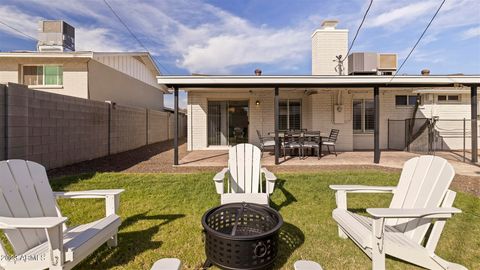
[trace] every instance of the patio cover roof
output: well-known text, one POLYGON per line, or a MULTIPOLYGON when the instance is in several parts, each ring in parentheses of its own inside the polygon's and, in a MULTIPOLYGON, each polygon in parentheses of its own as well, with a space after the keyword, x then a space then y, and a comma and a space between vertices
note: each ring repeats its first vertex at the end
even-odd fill
POLYGON ((480 75, 441 75, 419 76, 378 76, 316 76, 312 75, 306 76, 278 76, 228 76, 222 75, 218 76, 198 75, 190 76, 157 76, 158 83, 173 88, 181 88, 191 90, 195 88, 268 88, 278 87, 297 88, 302 87, 309 88, 345 88, 382 87, 389 87, 393 88, 404 87, 441 87, 468 86, 480 84, 480 75))

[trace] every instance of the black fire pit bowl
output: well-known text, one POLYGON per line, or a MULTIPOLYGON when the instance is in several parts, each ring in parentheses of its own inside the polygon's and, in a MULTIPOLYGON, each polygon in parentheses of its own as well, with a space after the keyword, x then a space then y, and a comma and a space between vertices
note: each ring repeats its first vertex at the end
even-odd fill
POLYGON ((277 255, 278 247, 278 238, 279 230, 283 224, 283 220, 280 214, 275 210, 266 206, 248 203, 234 203, 212 208, 203 215, 202 220, 205 236, 205 250, 207 258, 205 265, 207 267, 213 264, 223 269, 266 269, 271 267, 277 255))

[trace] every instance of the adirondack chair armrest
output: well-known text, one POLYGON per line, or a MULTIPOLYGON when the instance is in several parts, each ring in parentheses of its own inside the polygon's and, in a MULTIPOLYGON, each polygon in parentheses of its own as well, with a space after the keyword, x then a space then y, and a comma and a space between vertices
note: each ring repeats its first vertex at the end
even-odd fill
POLYGON ((441 207, 437 208, 414 208, 410 209, 394 208, 368 208, 366 212, 376 218, 437 218, 450 218, 454 214, 461 213, 461 210, 453 207, 441 207))
POLYGON ((105 198, 108 196, 113 196, 121 194, 125 190, 123 189, 110 189, 106 190, 95 190, 77 191, 55 192, 53 192, 54 196, 58 198, 74 198, 72 199, 81 198, 105 198))
POLYGON ((395 191, 397 187, 395 186, 377 186, 355 185, 329 185, 330 189, 337 191, 342 191, 350 193, 390 193, 395 192, 395 191))
POLYGON ((106 216, 118 213, 120 201, 120 195, 125 189, 109 189, 107 190, 95 190, 79 191, 57 192, 53 192, 55 197, 60 198, 84 199, 87 198, 104 198, 106 203, 106 216))
POLYGON ((336 191, 335 195, 336 199, 337 208, 343 209, 347 209, 347 193, 394 193, 397 187, 393 186, 376 186, 356 185, 330 185, 329 188, 336 191))
POLYGON ((224 169, 216 174, 213 179, 215 183, 216 191, 219 194, 223 194, 224 192, 224 183, 225 175, 230 172, 228 168, 224 168, 224 169))
POLYGON ((260 171, 264 174, 266 181, 267 179, 266 185, 268 194, 272 194, 274 190, 275 184, 276 179, 277 181, 277 177, 271 172, 266 168, 264 167, 260 169, 262 170, 260 171))
POLYGON ((53 228, 66 222, 69 219, 65 217, 34 217, 24 218, 4 217, 0 217, 0 229, 48 229, 53 228))

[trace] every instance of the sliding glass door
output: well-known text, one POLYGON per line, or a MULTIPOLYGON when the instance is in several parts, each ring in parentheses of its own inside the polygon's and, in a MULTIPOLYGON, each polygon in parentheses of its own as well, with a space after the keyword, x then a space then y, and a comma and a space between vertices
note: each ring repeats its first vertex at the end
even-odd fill
POLYGON ((241 143, 248 143, 248 100, 244 101, 209 101, 208 104, 207 126, 208 132, 208 145, 233 145, 241 143))

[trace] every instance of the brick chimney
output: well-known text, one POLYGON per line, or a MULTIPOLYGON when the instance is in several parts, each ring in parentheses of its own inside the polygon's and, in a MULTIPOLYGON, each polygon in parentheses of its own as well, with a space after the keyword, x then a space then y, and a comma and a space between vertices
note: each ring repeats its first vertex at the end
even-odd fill
MULTIPOLYGON (((312 47, 312 75, 338 75, 338 73, 334 70, 338 63, 334 61, 338 55, 342 55, 342 58, 346 58, 346 54, 348 50, 348 29, 337 29, 338 20, 324 20, 322 23, 320 28, 315 30, 311 37, 312 47)), ((343 68, 345 74, 348 69, 348 65, 347 61, 344 61, 343 68)))

